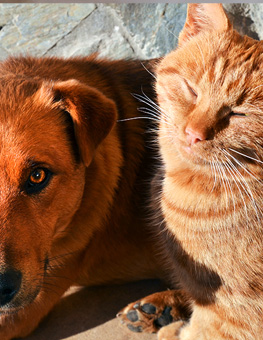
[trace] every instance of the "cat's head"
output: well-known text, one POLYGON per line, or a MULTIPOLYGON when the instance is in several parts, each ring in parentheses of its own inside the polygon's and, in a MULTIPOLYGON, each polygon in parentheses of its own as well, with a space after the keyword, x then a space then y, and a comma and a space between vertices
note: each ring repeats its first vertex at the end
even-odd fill
POLYGON ((197 169, 206 169, 206 165, 213 163, 226 163, 234 172, 234 166, 238 168, 240 162, 247 167, 263 166, 251 158, 263 160, 263 43, 238 34, 233 28, 220 4, 200 4, 188 4, 188 12, 185 26, 180 34, 178 48, 163 59, 157 69, 157 78, 156 89, 162 113, 159 132, 159 138, 162 154, 165 162, 170 169, 178 165, 178 159, 187 166, 197 169))

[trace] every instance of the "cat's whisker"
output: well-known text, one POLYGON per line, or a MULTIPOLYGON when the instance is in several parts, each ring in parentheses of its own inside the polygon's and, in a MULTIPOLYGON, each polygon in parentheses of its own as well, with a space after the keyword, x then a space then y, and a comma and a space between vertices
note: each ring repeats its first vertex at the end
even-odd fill
POLYGON ((130 118, 129 118, 117 120, 117 123, 121 122, 125 122, 129 121, 136 120, 144 119, 154 121, 159 121, 159 120, 149 117, 132 117, 130 118))
POLYGON ((231 182, 229 178, 228 177, 227 175, 227 184, 229 188, 232 199, 233 208, 234 212, 233 212, 235 216, 236 212, 236 207, 234 194, 232 188, 231 182))
POLYGON ((224 163, 225 166, 228 171, 229 174, 236 186, 240 194, 240 196, 242 200, 244 207, 244 209, 247 219, 248 222, 248 215, 247 206, 242 192, 238 184, 239 181, 237 181, 236 175, 232 168, 231 167, 231 163, 224 163))
POLYGON ((253 206, 257 216, 258 221, 260 221, 258 213, 258 209, 253 194, 249 185, 243 176, 238 169, 228 157, 226 155, 226 157, 228 160, 230 165, 235 172, 239 177, 240 180, 241 178, 240 184, 246 194, 250 200, 253 206))
POLYGON ((150 103, 159 108, 160 108, 160 106, 148 96, 147 95, 143 90, 142 88, 141 91, 143 95, 139 95, 139 94, 137 95, 145 99, 150 103))
MULTIPOLYGON (((226 186, 227 200, 227 207, 228 209, 231 204, 231 202, 229 194, 229 192, 232 196, 232 191, 230 185, 229 176, 227 175, 227 171, 225 167, 223 167, 225 166, 221 167, 221 171, 223 172, 225 185, 226 186)), ((234 203, 233 199, 233 195, 232 198, 232 200, 234 203)))
POLYGON ((229 150, 238 154, 244 157, 255 161, 259 163, 263 164, 263 162, 260 160, 252 157, 240 152, 241 151, 234 150, 236 149, 229 148, 229 150))
POLYGON ((173 129, 174 125, 170 120, 165 118, 166 117, 163 117, 159 120, 166 125, 168 125, 172 127, 173 129))
MULTIPOLYGON (((228 170, 223 167, 222 168, 223 172, 224 172, 226 184, 229 189, 230 195, 231 193, 233 207, 234 209, 234 214, 236 213, 235 204, 235 198, 233 192, 231 183, 228 177, 226 171, 228 170)), ((221 152, 221 149, 220 150, 221 152)))
MULTIPOLYGON (((245 182, 245 183, 247 190, 244 189, 251 202, 253 207, 256 214, 257 219, 260 224, 261 219, 260 221, 259 211, 261 216, 262 215, 261 210, 259 210, 257 205, 256 202, 256 201, 250 188, 246 181, 245 182)), ((239 172, 237 169, 236 171, 239 173, 239 172)), ((240 175, 242 177, 243 177, 241 173, 240 175)))
POLYGON ((136 99, 142 103, 143 103, 154 109, 156 113, 160 114, 158 115, 164 114, 157 105, 152 105, 154 104, 150 102, 142 96, 140 95, 133 95, 135 99, 136 99))
MULTIPOLYGON (((154 119, 158 122, 160 122, 161 121, 161 117, 160 116, 155 114, 155 110, 154 112, 151 108, 144 107, 142 107, 138 109, 139 112, 144 113, 148 115, 154 119)), ((162 122, 163 122, 167 125, 173 126, 173 124, 169 121, 165 120, 167 119, 162 119, 162 122)))
POLYGON ((165 118, 167 120, 171 120, 171 116, 162 110, 163 111, 159 110, 158 106, 157 108, 148 103, 145 104, 148 105, 152 110, 153 108, 153 113, 154 111, 157 116, 158 114, 159 119, 165 118))
POLYGON ((142 91, 142 95, 140 94, 132 94, 133 97, 139 101, 144 103, 148 105, 150 105, 155 108, 158 109, 158 110, 161 114, 163 110, 162 110, 160 106, 156 103, 144 93, 143 89, 140 91, 142 91))
POLYGON ((179 39, 179 35, 178 35, 173 32, 165 25, 165 28, 167 31, 168 32, 174 37, 178 40, 179 39))
POLYGON ((156 80, 157 79, 155 75, 147 69, 147 68, 143 63, 142 61, 141 64, 146 71, 156 80))
POLYGON ((153 115, 160 120, 161 116, 161 115, 155 108, 149 107, 142 107, 138 109, 140 111, 142 109, 147 109, 150 114, 151 112, 151 115, 153 115))
POLYGON ((222 150, 224 154, 227 161, 228 162, 223 164, 228 164, 234 172, 236 178, 241 186, 245 192, 246 194, 247 192, 247 191, 245 187, 243 186, 243 182, 246 186, 247 184, 247 183, 245 179, 234 164, 225 152, 224 151, 226 150, 222 150))
POLYGON ((156 128, 149 128, 147 132, 152 135, 155 136, 148 141, 150 142, 154 141, 156 144, 158 141, 158 139, 156 135, 156 128))
POLYGON ((216 185, 217 179, 216 175, 216 171, 214 161, 214 157, 211 162, 210 161, 212 175, 214 179, 213 186, 210 192, 210 194, 212 193, 216 185))
POLYGON ((225 153, 235 161, 247 174, 258 182, 258 183, 262 184, 262 182, 250 171, 240 162, 232 155, 226 150, 224 148, 223 152, 225 153))
POLYGON ((224 177, 226 177, 226 175, 223 168, 222 168, 217 164, 219 164, 219 160, 217 156, 215 154, 216 162, 218 163, 215 163, 218 170, 218 174, 220 175, 221 182, 225 191, 226 196, 228 199, 228 195, 226 186, 225 182, 224 177))
POLYGON ((138 100, 144 100, 146 101, 145 104, 153 108, 156 112, 165 117, 169 120, 170 118, 171 120, 171 116, 168 114, 156 103, 144 93, 143 89, 142 88, 143 97, 142 95, 138 95, 138 100))
POLYGON ((144 113, 155 119, 155 120, 159 122, 160 120, 160 116, 155 114, 155 112, 151 109, 146 107, 142 107, 138 109, 139 112, 144 113))
POLYGON ((161 117, 165 117, 167 121, 171 119, 170 115, 168 115, 165 111, 161 109, 159 105, 158 105, 149 98, 142 90, 143 95, 137 94, 132 94, 134 98, 141 102, 145 104, 154 110, 153 112, 160 118, 161 117))
MULTIPOLYGON (((224 166, 228 169, 228 173, 229 173, 232 179, 233 179, 232 173, 229 170, 229 166, 231 167, 232 162, 231 161, 230 159, 229 161, 228 154, 224 152, 227 150, 221 149, 220 149, 224 154, 227 160, 227 163, 224 163, 224 166)), ((229 179, 228 180, 229 188, 231 193, 233 205, 234 207, 234 215, 236 211, 235 208, 235 196, 233 192, 231 183, 229 179)))
POLYGON ((254 108, 262 113, 263 111, 261 108, 255 105, 248 102, 245 104, 248 105, 254 108))
POLYGON ((260 85, 256 87, 252 90, 254 91, 258 88, 263 87, 263 85, 260 85))
POLYGON ((252 192, 247 182, 243 176, 238 169, 229 158, 227 158, 231 167, 236 175, 237 180, 238 178, 239 183, 247 196, 251 202, 256 214, 258 221, 260 221, 258 213, 258 208, 252 192))

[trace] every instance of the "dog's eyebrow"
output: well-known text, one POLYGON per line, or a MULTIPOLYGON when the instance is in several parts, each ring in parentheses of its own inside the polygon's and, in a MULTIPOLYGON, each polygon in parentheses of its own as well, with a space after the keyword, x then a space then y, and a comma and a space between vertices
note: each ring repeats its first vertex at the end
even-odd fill
POLYGON ((27 158, 24 163, 28 168, 34 167, 38 165, 39 163, 33 158, 27 158))
MULTIPOLYGON (((24 162, 24 170, 39 167, 46 167, 51 168, 51 163, 49 162, 50 160, 45 159, 40 160, 36 160, 36 157, 28 157, 24 162)), ((52 166, 53 171, 55 171, 53 167, 52 166)))

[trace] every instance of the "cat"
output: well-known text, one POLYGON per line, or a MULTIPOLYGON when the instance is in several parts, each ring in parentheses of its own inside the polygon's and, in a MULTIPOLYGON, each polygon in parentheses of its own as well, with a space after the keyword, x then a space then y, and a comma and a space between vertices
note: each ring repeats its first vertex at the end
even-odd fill
MULTIPOLYGON (((156 91, 161 112, 158 133, 158 138, 163 166, 162 170, 159 196, 161 209, 165 222, 160 225, 158 232, 159 241, 164 257, 164 265, 174 286, 179 286, 186 295, 185 305, 189 304, 191 309, 191 320, 180 320, 160 329, 158 340, 261 340, 263 336, 263 236, 262 232, 263 178, 263 42, 241 35, 234 30, 221 4, 189 4, 186 23, 179 37, 178 47, 161 60, 156 70, 156 91)), ((126 318, 132 312, 137 312, 137 327, 152 323, 152 329, 156 329, 156 320, 169 311, 165 324, 174 319, 173 310, 179 310, 176 301, 177 290, 151 296, 129 306, 122 312, 126 318), (168 302, 167 293, 171 297, 168 302)), ((157 322, 159 327, 164 324, 157 322)))

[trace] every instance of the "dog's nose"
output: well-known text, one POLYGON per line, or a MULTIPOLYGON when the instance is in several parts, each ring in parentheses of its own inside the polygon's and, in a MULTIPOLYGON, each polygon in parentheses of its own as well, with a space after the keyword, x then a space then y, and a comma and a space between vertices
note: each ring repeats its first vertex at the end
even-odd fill
POLYGON ((11 301, 15 296, 19 290, 20 289, 22 276, 21 272, 16 270, 10 269, 4 272, 0 273, 0 306, 2 307, 11 301))

